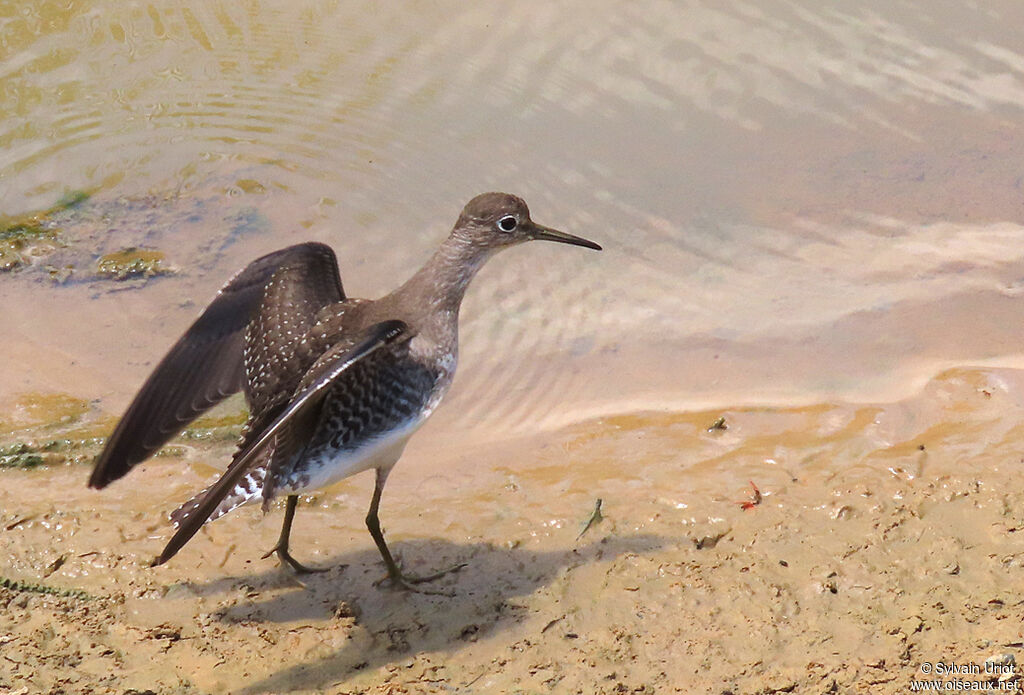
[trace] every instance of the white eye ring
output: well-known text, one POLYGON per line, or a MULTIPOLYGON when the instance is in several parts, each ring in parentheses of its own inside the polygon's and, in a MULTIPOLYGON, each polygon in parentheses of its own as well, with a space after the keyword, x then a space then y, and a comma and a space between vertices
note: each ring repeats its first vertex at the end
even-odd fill
POLYGON ((506 232, 511 232, 515 230, 518 225, 518 221, 514 215, 506 215, 499 219, 497 223, 499 230, 506 232))

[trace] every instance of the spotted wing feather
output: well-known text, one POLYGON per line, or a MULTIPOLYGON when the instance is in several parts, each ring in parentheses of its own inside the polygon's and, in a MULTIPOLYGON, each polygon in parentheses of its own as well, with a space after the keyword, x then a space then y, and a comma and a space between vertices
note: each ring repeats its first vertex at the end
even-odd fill
POLYGON ((160 448, 190 422, 214 405, 243 387, 247 381, 244 360, 246 330, 263 301, 268 282, 289 274, 298 274, 309 281, 295 288, 304 310, 343 300, 344 296, 334 254, 329 247, 315 242, 285 248, 257 259, 228 281, 210 304, 161 361, 139 391, 97 458, 89 483, 89 487, 100 488, 121 477, 160 448))
POLYGON ((392 320, 374 324, 351 340, 338 345, 332 351, 334 356, 329 365, 307 386, 300 390, 281 413, 265 428, 253 434, 248 444, 238 452, 225 474, 193 503, 187 503, 188 510, 178 515, 176 531, 155 564, 162 564, 175 555, 219 508, 227 497, 233 493, 241 480, 252 471, 254 464, 265 459, 278 438, 291 424, 315 417, 331 385, 347 370, 379 349, 398 340, 410 337, 407 325, 400 321, 392 320))
MULTIPOLYGON (((311 332, 321 310, 344 300, 333 252, 330 258, 331 272, 325 272, 324 263, 303 262, 282 264, 267 282, 262 299, 246 330, 244 356, 246 377, 245 391, 253 418, 261 418, 270 411, 284 406, 295 391, 303 376, 324 350, 311 332)), ((341 313, 362 300, 346 300, 334 310, 341 313)))

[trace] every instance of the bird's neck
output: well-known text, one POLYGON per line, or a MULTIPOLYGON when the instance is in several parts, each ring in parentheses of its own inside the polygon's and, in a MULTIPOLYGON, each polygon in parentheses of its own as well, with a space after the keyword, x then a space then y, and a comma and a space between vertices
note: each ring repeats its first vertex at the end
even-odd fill
POLYGON ((407 306, 416 305, 428 315, 448 315, 456 322, 461 303, 468 285, 482 265, 493 253, 492 249, 483 248, 457 235, 450 235, 422 268, 393 294, 404 299, 407 306))

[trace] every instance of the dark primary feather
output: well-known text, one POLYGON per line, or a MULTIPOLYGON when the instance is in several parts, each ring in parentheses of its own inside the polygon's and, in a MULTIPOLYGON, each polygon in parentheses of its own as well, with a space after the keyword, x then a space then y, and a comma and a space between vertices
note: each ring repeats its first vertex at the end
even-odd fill
POLYGON ((351 340, 339 345, 318 361, 316 372, 270 425, 254 436, 246 447, 239 450, 225 474, 195 502, 188 505, 188 512, 181 515, 177 530, 154 565, 162 564, 171 558, 187 543, 218 508, 222 501, 251 469, 254 462, 264 455, 268 446, 273 446, 276 438, 293 423, 315 416, 331 385, 348 369, 377 350, 400 339, 410 337, 405 323, 394 319, 374 324, 351 340))
POLYGON ((247 380, 243 358, 246 330, 263 301, 268 282, 286 275, 299 275, 302 280, 289 288, 302 315, 312 311, 310 322, 323 305, 342 300, 344 296, 334 254, 329 247, 316 243, 307 243, 286 248, 255 260, 226 283, 211 303, 161 361, 139 391, 98 457, 89 482, 90 487, 101 488, 124 475, 133 467, 150 456, 198 416, 245 385, 247 380))

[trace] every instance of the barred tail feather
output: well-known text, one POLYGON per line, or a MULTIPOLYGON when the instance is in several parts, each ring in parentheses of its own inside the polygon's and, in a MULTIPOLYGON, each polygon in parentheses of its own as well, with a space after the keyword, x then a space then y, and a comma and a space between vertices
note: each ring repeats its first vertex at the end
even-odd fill
MULTIPOLYGON (((262 497, 263 483, 266 469, 263 465, 252 470, 240 479, 238 483, 220 503, 206 521, 208 523, 224 515, 238 507, 262 497)), ((196 510, 212 486, 199 493, 170 514, 170 518, 175 529, 179 528, 196 510)))

